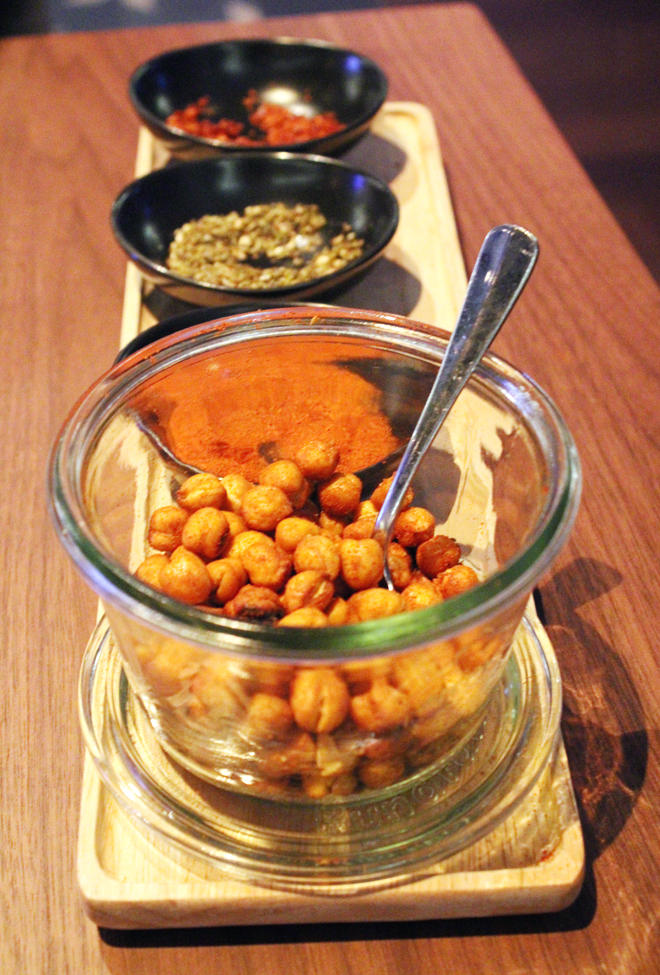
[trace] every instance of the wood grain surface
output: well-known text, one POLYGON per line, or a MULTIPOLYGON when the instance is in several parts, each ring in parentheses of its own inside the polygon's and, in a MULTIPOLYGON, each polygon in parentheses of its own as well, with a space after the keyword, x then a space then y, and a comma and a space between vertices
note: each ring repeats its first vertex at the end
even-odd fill
POLYGON ((11 39, 0 44, 1 173, 0 312, 2 316, 2 589, 2 903, 0 909, 0 970, 4 975, 216 973, 417 973, 582 973, 650 973, 658 970, 660 898, 656 883, 660 846, 658 823, 659 626, 658 523, 660 453, 658 359, 660 292, 499 40, 474 6, 428 5, 254 22, 11 39), (566 415, 581 452, 585 485, 582 507, 570 542, 541 588, 546 623, 560 660, 565 686, 564 733, 590 858, 587 882, 575 905, 559 914, 486 920, 234 928, 123 934, 97 930, 83 915, 75 880, 75 847, 83 752, 76 711, 76 684, 81 654, 94 622, 96 601, 69 564, 48 522, 45 487, 48 453, 60 425, 78 395, 113 360, 118 343, 126 261, 109 232, 108 211, 115 196, 132 175, 138 127, 125 91, 130 72, 145 58, 165 48, 214 38, 268 34, 326 38, 371 56, 384 66, 390 80, 390 99, 420 101, 432 110, 441 143, 466 264, 471 267, 484 234, 496 222, 520 222, 541 240, 541 259, 522 302, 496 342, 496 349, 546 387, 566 415))

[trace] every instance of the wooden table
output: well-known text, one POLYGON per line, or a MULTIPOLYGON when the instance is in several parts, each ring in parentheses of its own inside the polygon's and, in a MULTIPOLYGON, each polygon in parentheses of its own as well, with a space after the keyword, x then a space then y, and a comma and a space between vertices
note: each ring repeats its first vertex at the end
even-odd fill
POLYGON ((432 4, 364 12, 285 18, 242 25, 224 24, 3 40, 0 59, 2 192, 0 196, 3 420, 2 563, 2 906, 0 910, 0 969, 5 975, 248 972, 400 973, 647 973, 657 968, 660 927, 657 730, 660 725, 658 502, 660 498, 660 399, 657 363, 660 293, 510 57, 476 7, 432 4), (75 397, 111 362, 117 349, 125 262, 109 231, 110 202, 132 175, 138 127, 126 94, 127 77, 139 62, 165 48, 212 39, 265 34, 325 38, 368 54, 386 67, 392 99, 421 101, 432 110, 442 146, 467 267, 471 267, 485 231, 499 222, 519 222, 538 234, 543 254, 525 297, 495 347, 541 383, 561 407, 577 440, 584 467, 584 499, 571 541, 541 589, 548 627, 562 667, 565 687, 564 733, 583 819, 589 864, 585 888, 573 907, 555 915, 439 922, 218 929, 140 934, 99 932, 83 915, 76 886, 75 851, 83 749, 76 710, 76 683, 81 654, 94 621, 96 598, 83 586, 50 528, 45 504, 45 472, 49 448, 75 397))

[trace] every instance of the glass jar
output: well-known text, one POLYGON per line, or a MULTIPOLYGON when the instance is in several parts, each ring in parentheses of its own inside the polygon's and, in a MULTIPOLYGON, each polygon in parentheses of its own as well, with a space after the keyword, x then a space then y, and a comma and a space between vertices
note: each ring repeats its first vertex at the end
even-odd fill
POLYGON ((549 398, 529 379, 495 356, 486 356, 452 410, 414 479, 414 504, 433 512, 437 532, 459 541, 462 562, 474 569, 480 581, 472 588, 429 607, 347 625, 298 628, 229 618, 218 608, 181 603, 135 577, 136 568, 149 553, 149 521, 154 509, 172 503, 184 475, 173 467, 168 450, 190 465, 213 467, 222 476, 240 464, 250 478, 274 456, 290 456, 299 437, 329 435, 341 443, 340 468, 360 471, 368 496, 370 469, 408 439, 447 347, 447 335, 397 316, 321 306, 309 306, 250 313, 199 326, 153 344, 112 368, 79 401, 64 426, 53 453, 50 478, 51 510, 60 538, 88 584, 98 593, 121 653, 125 671, 163 749, 187 770, 212 783, 249 796, 304 804, 357 802, 366 794, 395 794, 450 761, 477 725, 502 675, 530 593, 559 551, 575 518, 580 492, 579 462, 568 430, 549 398))

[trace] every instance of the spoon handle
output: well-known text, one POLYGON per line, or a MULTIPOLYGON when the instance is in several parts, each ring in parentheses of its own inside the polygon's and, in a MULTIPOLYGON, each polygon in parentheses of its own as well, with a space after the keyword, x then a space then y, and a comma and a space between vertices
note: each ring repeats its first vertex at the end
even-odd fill
MULTIPOLYGON (((377 518, 373 535, 385 549, 390 541, 395 518, 419 463, 433 441, 441 425, 465 384, 495 337, 514 304, 530 274, 538 254, 538 241, 530 232, 513 225, 502 225, 491 230, 485 238, 469 281, 465 299, 437 376, 377 518)), ((386 569, 386 580, 391 589, 389 575, 386 569)))

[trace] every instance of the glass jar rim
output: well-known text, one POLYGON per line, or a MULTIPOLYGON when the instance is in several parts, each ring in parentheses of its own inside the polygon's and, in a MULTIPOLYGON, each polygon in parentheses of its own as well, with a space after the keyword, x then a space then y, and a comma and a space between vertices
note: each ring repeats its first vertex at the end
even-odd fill
POLYGON ((483 623, 507 606, 528 595, 565 543, 577 513, 581 490, 580 462, 572 436, 554 403, 538 384, 499 357, 488 353, 469 382, 497 391, 501 399, 525 405, 525 418, 551 463, 553 478, 538 524, 524 548, 471 590, 432 607, 341 627, 313 628, 278 627, 229 619, 177 601, 145 585, 98 545, 87 522, 81 488, 86 456, 97 435, 102 418, 116 413, 119 404, 146 380, 194 355, 259 340, 304 335, 325 340, 332 338, 363 340, 439 363, 448 332, 396 315, 322 305, 304 305, 246 313, 198 325, 160 340, 115 364, 82 395, 63 425, 52 452, 49 473, 49 509, 64 548, 100 598, 150 628, 203 648, 280 661, 360 659, 381 656, 443 640, 483 623))

